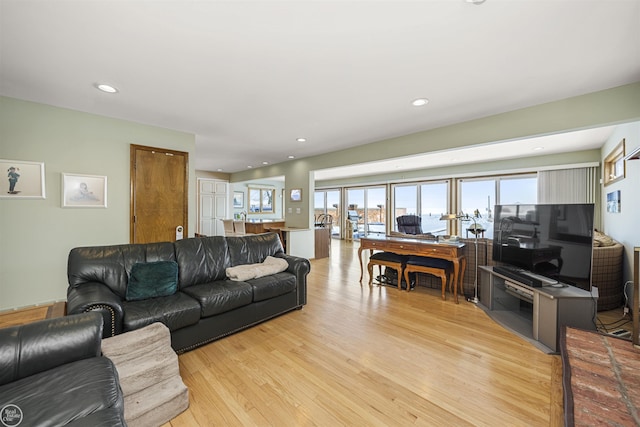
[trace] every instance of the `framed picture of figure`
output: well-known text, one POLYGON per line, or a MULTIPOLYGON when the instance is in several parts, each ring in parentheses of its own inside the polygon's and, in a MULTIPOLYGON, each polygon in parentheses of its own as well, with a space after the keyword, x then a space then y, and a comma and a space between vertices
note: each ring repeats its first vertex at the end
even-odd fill
POLYGON ((5 160, 0 159, 0 167, 5 175, 4 179, 0 180, 0 198, 13 199, 45 199, 45 182, 44 163, 40 162, 5 160))

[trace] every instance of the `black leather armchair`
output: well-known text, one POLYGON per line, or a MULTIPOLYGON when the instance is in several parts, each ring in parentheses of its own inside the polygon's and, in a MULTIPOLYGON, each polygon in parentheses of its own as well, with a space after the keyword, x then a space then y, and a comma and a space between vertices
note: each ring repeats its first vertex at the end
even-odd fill
POLYGON ((3 416, 10 416, 12 422, 22 425, 66 425, 70 426, 91 425, 124 426, 124 403, 116 369, 109 359, 101 356, 102 318, 98 313, 86 313, 78 315, 46 320, 20 326, 0 329, 0 407, 7 411, 3 416))
POLYGON ((421 217, 414 215, 403 215, 396 218, 397 223, 399 232, 407 234, 414 234, 412 235, 422 234, 421 221, 421 217))

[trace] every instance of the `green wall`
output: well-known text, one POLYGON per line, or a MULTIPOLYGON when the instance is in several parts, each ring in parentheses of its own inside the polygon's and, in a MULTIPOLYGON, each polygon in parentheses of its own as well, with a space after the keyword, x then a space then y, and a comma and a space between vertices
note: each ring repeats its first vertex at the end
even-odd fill
MULTIPOLYGON (((4 97, 0 97, 0 159, 44 162, 46 199, 0 199, 0 310, 66 299, 66 267, 69 250, 78 246, 121 244, 129 242, 129 144, 152 146, 188 152, 191 159, 190 165, 194 164, 195 135, 4 97), (105 175, 108 180, 108 205, 106 209, 92 208, 61 208, 61 177, 62 173, 105 175)), ((195 172, 191 166, 189 182, 189 234, 193 235, 196 225, 195 172)))
MULTIPOLYGON (((146 145, 188 152, 194 165, 195 135, 23 101, 0 97, 0 159, 45 162, 46 200, 0 200, 0 310, 66 299, 66 263, 69 250, 77 246, 127 243, 129 238, 129 144, 146 145), (61 209, 61 172, 108 176, 108 209, 61 209)), ((285 194, 292 188, 303 188, 303 202, 285 201, 285 218, 289 226, 309 227, 313 212, 314 170, 388 158, 391 146, 396 157, 470 145, 483 144, 614 124, 622 124, 640 121, 640 82, 607 90, 374 143, 234 174, 230 178, 232 183, 285 175, 285 194)), ((605 215, 605 228, 616 238, 637 227, 631 213, 637 210, 638 199, 632 186, 638 172, 634 162, 630 176, 618 185, 622 190, 623 215, 605 215)), ((592 151, 520 160, 519 167, 532 167, 536 165, 593 161, 596 156, 592 151)), ((193 235, 196 224, 195 170, 190 166, 189 235, 193 235)), ((517 162, 460 166, 457 174, 504 168, 517 162)), ((637 127, 631 126, 615 136, 608 145, 616 144, 621 136, 627 136, 631 146, 638 146, 637 127)), ((445 169, 425 168, 425 170, 404 173, 404 179, 444 174, 445 169)), ((394 176, 351 179, 352 185, 369 180, 395 180, 394 176)), ((638 245, 635 234, 633 239, 625 242, 625 246, 638 245)))
MULTIPOLYGON (((600 160, 598 154, 592 151, 509 161, 459 166, 448 171, 436 164, 419 171, 405 172, 401 175, 361 177, 337 181, 314 182, 312 171, 353 164, 387 159, 390 155, 400 157, 473 145, 486 144, 490 150, 490 144, 500 142, 590 128, 640 121, 640 82, 632 84, 464 122, 333 152, 232 174, 231 181, 238 182, 284 175, 287 189, 301 187, 310 195, 317 186, 344 185, 348 183, 352 185, 433 176, 451 176, 454 169, 457 174, 497 170, 502 171, 517 168, 543 166, 547 164, 577 163, 600 160)), ((309 227, 314 202, 310 196, 304 200, 305 212, 301 215, 286 214, 286 221, 300 227, 309 227)))

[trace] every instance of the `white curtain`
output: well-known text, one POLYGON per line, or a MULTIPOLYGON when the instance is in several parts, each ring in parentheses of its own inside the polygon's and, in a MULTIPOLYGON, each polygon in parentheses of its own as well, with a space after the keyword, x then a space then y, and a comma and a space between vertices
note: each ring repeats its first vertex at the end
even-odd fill
POLYGON ((542 204, 559 203, 595 203, 594 228, 601 229, 601 200, 600 169, 598 166, 542 171, 538 172, 538 203, 542 204))

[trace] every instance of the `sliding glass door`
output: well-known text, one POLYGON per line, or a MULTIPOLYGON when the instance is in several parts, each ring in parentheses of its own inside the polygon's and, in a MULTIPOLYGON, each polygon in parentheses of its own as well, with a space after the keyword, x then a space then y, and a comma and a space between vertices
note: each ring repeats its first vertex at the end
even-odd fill
POLYGON ((317 190, 314 194, 314 213, 316 220, 321 215, 331 215, 333 220, 332 227, 331 236, 339 238, 342 220, 340 206, 341 192, 338 188, 334 190, 317 190))
MULTIPOLYGON (((384 235, 386 232, 386 186, 376 186, 375 187, 353 188, 346 189, 347 213, 346 219, 350 220, 353 227, 354 238, 357 239, 362 236, 368 234, 379 234, 384 235)), ((344 232, 349 232, 346 228, 344 232)))

